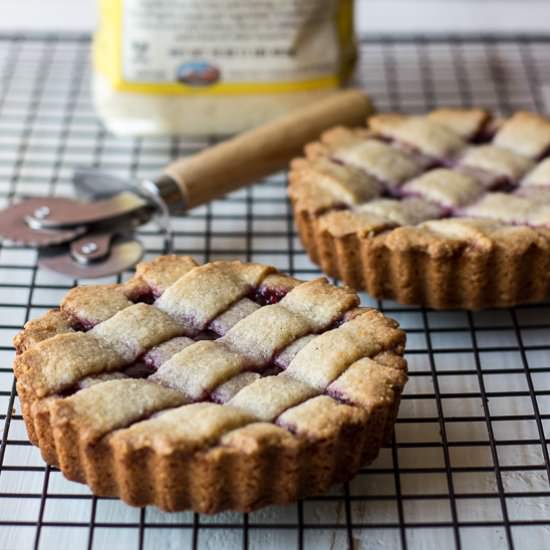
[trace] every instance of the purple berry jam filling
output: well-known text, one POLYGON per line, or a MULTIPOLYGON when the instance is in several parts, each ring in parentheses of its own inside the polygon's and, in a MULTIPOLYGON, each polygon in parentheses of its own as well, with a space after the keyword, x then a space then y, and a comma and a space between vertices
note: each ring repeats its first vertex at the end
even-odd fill
POLYGON ((331 211, 340 211, 349 210, 350 206, 343 203, 335 203, 327 207, 316 209, 316 214, 320 216, 331 211))
POLYGON ((215 340, 221 336, 214 331, 209 329, 206 329, 193 336, 193 340, 197 341, 206 340, 215 340))
POLYGON ((330 389, 330 385, 326 392, 326 395, 344 404, 353 404, 342 392, 334 389, 330 389))
POLYGON ((476 134, 469 139, 469 143, 480 145, 481 144, 486 144, 490 143, 493 139, 496 133, 496 127, 486 123, 481 126, 481 127, 476 133, 476 134))
POLYGON ((545 159, 546 157, 550 156, 550 146, 543 150, 543 151, 538 157, 536 160, 541 161, 545 159))
POLYGON ((281 373, 284 369, 282 368, 275 361, 263 369, 262 369, 260 373, 262 377, 267 376, 271 376, 276 375, 281 373))
POLYGON ((262 306, 275 304, 281 301, 289 291, 288 289, 275 287, 267 287, 262 285, 253 291, 249 297, 258 304, 262 306))
POLYGON ((57 392, 57 395, 64 398, 69 397, 73 395, 78 392, 81 388, 79 382, 68 387, 61 390, 61 391, 57 392))
POLYGON ((152 365, 148 363, 141 361, 137 361, 124 369, 122 372, 126 375, 131 378, 146 378, 156 372, 156 368, 152 365))
POLYGON ((132 302, 137 303, 144 303, 150 305, 152 305, 155 301, 160 295, 161 293, 150 287, 145 291, 140 292, 133 295, 129 298, 132 302))
POLYGON ((298 434, 297 433, 297 429, 296 425, 284 421, 279 418, 275 421, 276 425, 286 430, 290 433, 294 435, 298 434))
POLYGON ((74 330, 78 332, 85 332, 90 330, 97 324, 89 320, 75 316, 72 316, 69 322, 71 327, 74 330))

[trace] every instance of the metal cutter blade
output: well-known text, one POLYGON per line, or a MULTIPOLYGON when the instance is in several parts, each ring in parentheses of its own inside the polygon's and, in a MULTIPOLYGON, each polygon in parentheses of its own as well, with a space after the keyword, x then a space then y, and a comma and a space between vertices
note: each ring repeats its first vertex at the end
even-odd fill
POLYGON ((62 228, 39 228, 28 221, 32 219, 38 219, 48 216, 52 209, 70 209, 80 202, 68 198, 52 197, 44 198, 36 197, 24 200, 0 211, 0 235, 5 238, 17 244, 40 247, 61 244, 72 240, 87 231, 85 226, 77 225, 62 228))
MULTIPOLYGON (((0 235, 19 244, 39 247, 39 266, 76 278, 97 278, 121 272, 131 267, 140 260, 143 254, 143 247, 140 242, 128 236, 136 227, 148 221, 160 207, 155 201, 133 189, 119 185, 110 188, 110 193, 105 192, 105 183, 101 195, 94 200, 82 201, 68 198, 50 197, 26 199, 0 212, 0 235)), ((97 174, 98 183, 102 175, 97 174)))
POLYGON ((116 274, 132 267, 143 257, 144 247, 139 241, 128 236, 113 236, 109 234, 102 235, 88 235, 72 243, 70 247, 64 246, 53 247, 41 249, 38 261, 40 267, 74 278, 98 278, 116 274))

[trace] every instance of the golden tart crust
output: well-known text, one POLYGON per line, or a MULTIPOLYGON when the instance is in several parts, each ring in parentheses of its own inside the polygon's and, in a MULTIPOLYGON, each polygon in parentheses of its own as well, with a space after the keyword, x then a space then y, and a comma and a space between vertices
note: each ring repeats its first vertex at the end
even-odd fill
POLYGON ((319 141, 305 146, 305 158, 293 160, 289 181, 289 193, 300 238, 311 259, 327 273, 380 299, 392 299, 404 304, 425 305, 436 309, 504 307, 550 298, 550 179, 550 120, 534 113, 519 112, 503 121, 480 109, 458 109, 446 108, 423 115, 380 114, 369 118, 367 128, 335 128, 324 133, 319 141), (320 169, 339 181, 332 186, 327 178, 319 186, 320 169), (339 176, 330 168, 331 163, 337 166, 339 176), (353 175, 361 171, 361 181, 353 175))
POLYGON ((14 339, 17 353, 14 368, 27 433, 49 464, 58 466, 67 478, 88 484, 96 495, 117 496, 133 506, 155 505, 167 511, 189 509, 208 514, 227 509, 247 511, 270 504, 280 504, 325 491, 331 484, 348 480, 364 465, 372 461, 391 435, 407 373, 404 351, 405 335, 395 322, 374 309, 358 307, 359 297, 349 287, 334 287, 323 278, 305 282, 283 275, 270 266, 232 262, 214 262, 200 266, 189 257, 165 256, 139 265, 135 276, 124 284, 77 287, 68 292, 60 307, 29 323, 14 339))

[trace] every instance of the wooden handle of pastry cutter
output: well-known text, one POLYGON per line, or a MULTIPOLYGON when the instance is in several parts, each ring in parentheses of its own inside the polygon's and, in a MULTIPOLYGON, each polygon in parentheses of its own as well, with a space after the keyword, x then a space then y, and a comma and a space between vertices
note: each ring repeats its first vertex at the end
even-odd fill
POLYGON ((364 125, 366 118, 373 110, 371 102, 365 94, 358 90, 349 90, 336 93, 307 107, 293 111, 264 125, 206 149, 195 155, 177 160, 166 168, 165 173, 177 183, 185 197, 187 208, 192 208, 257 180, 285 167, 293 157, 301 155, 305 144, 318 138, 323 131, 335 125, 364 125))

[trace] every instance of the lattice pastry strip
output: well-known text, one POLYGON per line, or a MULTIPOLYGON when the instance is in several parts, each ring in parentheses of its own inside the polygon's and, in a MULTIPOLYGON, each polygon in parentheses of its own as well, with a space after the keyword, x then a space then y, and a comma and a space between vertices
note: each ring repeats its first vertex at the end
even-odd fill
POLYGON ((182 323, 189 334, 196 334, 205 328, 209 322, 223 312, 232 304, 249 293, 251 288, 258 286, 261 280, 272 270, 268 267, 255 264, 250 264, 243 268, 240 263, 237 269, 233 270, 225 264, 211 263, 194 269, 183 276, 166 290, 156 302, 155 306, 164 311, 174 319, 182 323))
POLYGON ((92 375, 84 378, 79 381, 76 390, 85 389, 104 382, 108 381, 125 379, 129 378, 125 373, 118 371, 113 372, 109 372, 96 375, 92 375))
POLYGON ((307 319, 285 307, 280 303, 263 307, 239 322, 222 337, 219 342, 239 351, 248 361, 253 366, 262 366, 269 362, 275 354, 298 338, 311 332, 312 328, 307 319))
POLYGON ((57 335, 41 342, 27 351, 16 362, 14 367, 18 381, 38 397, 46 396, 71 386, 77 381, 87 376, 121 368, 125 362, 123 358, 99 339, 88 333, 76 332, 57 335))
POLYGON ((51 310, 39 318, 28 321, 25 326, 26 330, 21 332, 15 337, 13 342, 15 348, 18 353, 22 353, 33 347, 40 342, 59 334, 75 332, 73 328, 74 321, 70 315, 58 310, 51 310))
POLYGON ((247 366, 247 360, 245 356, 231 350, 228 346, 216 341, 201 341, 187 347, 181 352, 176 354, 169 360, 161 366, 151 379, 180 391, 194 400, 205 399, 213 389, 242 372, 247 366))
POLYGON ((386 220, 386 224, 389 222, 396 225, 415 225, 429 219, 436 219, 444 215, 445 210, 442 206, 419 197, 412 196, 399 200, 387 198, 371 201, 357 207, 357 212, 369 214, 376 216, 382 220, 386 220))
POLYGON ((395 386, 403 383, 401 371, 390 368, 380 369, 379 364, 369 357, 363 357, 350 365, 337 379, 328 386, 329 395, 340 398, 346 402, 361 406, 368 410, 372 406, 386 400, 390 401, 394 399, 395 386))
POLYGON ((211 394, 212 400, 218 403, 226 403, 245 387, 257 380, 262 376, 259 372, 249 371, 244 371, 231 378, 217 387, 211 394))
POLYGON ((261 307, 259 304, 247 298, 243 298, 230 307, 223 313, 210 322, 209 328, 219 335, 222 336, 241 320, 250 315, 261 307))
POLYGON ((540 163, 530 172, 526 176, 521 182, 522 186, 550 186, 550 157, 540 163))
POLYGON ((402 345, 401 334, 387 319, 373 311, 368 311, 346 322, 340 327, 322 334, 311 341, 296 354, 284 372, 306 383, 320 391, 322 391, 355 361, 361 357, 375 355, 384 349, 402 345))
POLYGON ((413 156, 377 139, 368 139, 334 151, 333 158, 361 169, 370 174, 389 187, 393 189, 397 188, 407 180, 412 178, 420 172, 422 167, 413 156))
POLYGON ((378 182, 366 173, 351 163, 346 166, 321 158, 313 161, 310 167, 315 173, 316 186, 319 187, 331 196, 336 204, 344 204, 348 205, 355 204, 367 201, 380 194, 380 186, 378 182))
POLYGON ((531 159, 513 151, 494 145, 480 145, 467 148, 464 154, 460 160, 460 164, 464 166, 482 170, 505 178, 512 183, 518 182, 527 172, 533 168, 534 164, 531 159))
POLYGON ((274 364, 279 367, 283 369, 287 368, 288 366, 301 349, 303 349, 307 345, 313 340, 317 338, 317 336, 313 334, 309 334, 309 335, 299 338, 287 347, 274 358, 274 364))
POLYGON ((64 399, 58 399, 52 406, 52 413, 55 417, 58 429, 66 422, 72 422, 74 426, 78 426, 79 433, 86 441, 94 442, 104 435, 118 428, 124 427, 157 411, 184 404, 187 400, 181 393, 141 379, 124 379, 107 381, 100 384, 96 384, 64 399))
POLYGON ((546 119, 536 114, 527 112, 518 112, 505 122, 496 135, 493 141, 495 145, 507 148, 517 153, 533 159, 538 159, 548 152, 550 145, 550 122, 546 119))
POLYGON ((549 196, 546 197, 546 201, 541 201, 531 197, 518 194, 496 193, 487 193, 477 202, 464 209, 464 214, 468 216, 492 219, 507 223, 518 224, 550 225, 550 214, 549 209, 550 203, 549 196))
POLYGON ((479 136, 481 130, 486 124, 489 118, 488 113, 481 109, 470 108, 466 109, 454 108, 439 108, 427 114, 428 119, 444 126, 465 140, 470 141, 479 136))
POLYGON ((65 297, 61 303, 61 307, 64 313, 68 314, 73 321, 84 329, 89 329, 97 324, 110 318, 123 309, 131 306, 132 302, 126 295, 123 288, 118 285, 109 286, 94 286, 84 287, 76 287, 65 297))
POLYGON ((550 186, 536 185, 530 186, 524 186, 517 189, 513 194, 514 195, 527 198, 534 203, 534 209, 541 207, 547 207, 550 203, 550 186))
POLYGON ((178 337, 166 341, 159 345, 152 348, 144 354, 143 359, 145 364, 150 366, 155 369, 157 369, 178 353, 195 342, 193 339, 183 336, 178 337))
POLYGON ((180 451, 184 450, 190 452, 216 442, 224 432, 252 423, 255 417, 240 409, 213 403, 196 403, 164 412, 153 418, 136 423, 126 429, 118 431, 112 434, 110 442, 115 448, 119 446, 129 447, 133 449, 151 449, 162 454, 172 453, 176 447, 180 451))
POLYGON ((463 173, 444 168, 439 168, 430 171, 408 182, 403 188, 403 193, 413 195, 417 194, 423 198, 444 208, 456 208, 472 202, 483 193, 483 188, 475 178, 463 173))
POLYGON ((132 288, 137 295, 143 292, 152 292, 153 296, 158 297, 169 287, 186 274, 200 265, 191 257, 171 255, 160 256, 149 262, 144 262, 138 265, 136 271, 136 277, 126 283, 125 288, 129 288, 132 294, 132 288))
POLYGON ((318 393, 315 388, 283 372, 279 375, 263 377, 244 387, 229 401, 228 405, 245 410, 258 419, 264 421, 273 421, 284 411, 293 406, 305 401, 318 393))
POLYGON ((310 436, 314 433, 316 437, 329 437, 344 424, 349 428, 355 424, 359 432, 361 424, 365 422, 367 415, 363 409, 343 404, 326 395, 321 395, 286 410, 278 419, 278 424, 285 427, 295 433, 310 436))
POLYGON ((413 116, 389 115, 376 115, 369 120, 369 125, 375 132, 409 146, 424 154, 439 160, 449 158, 464 148, 465 142, 461 137, 448 127, 430 117, 413 116))
POLYGON ((94 337, 104 345, 109 347, 128 364, 134 361, 152 347, 179 335, 185 330, 182 324, 154 306, 142 303, 133 305, 124 309, 109 319, 97 325, 87 334, 94 337))

